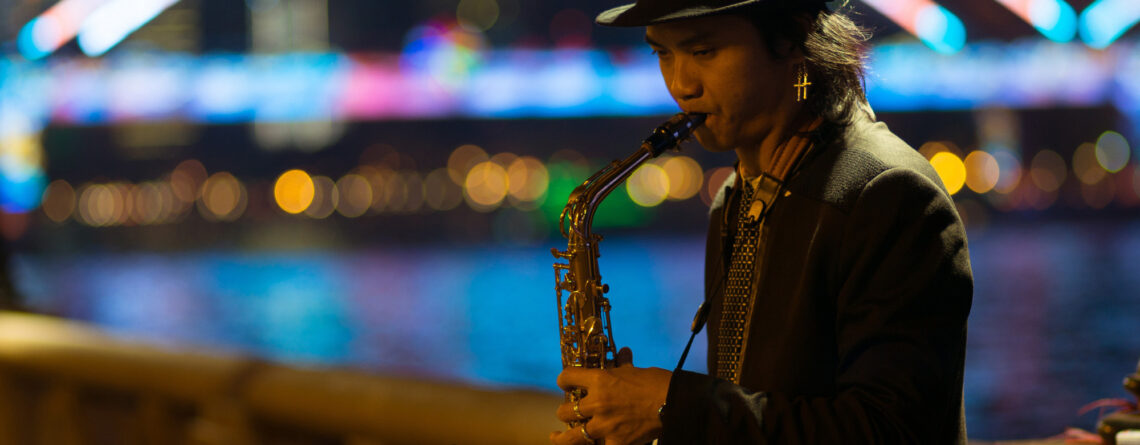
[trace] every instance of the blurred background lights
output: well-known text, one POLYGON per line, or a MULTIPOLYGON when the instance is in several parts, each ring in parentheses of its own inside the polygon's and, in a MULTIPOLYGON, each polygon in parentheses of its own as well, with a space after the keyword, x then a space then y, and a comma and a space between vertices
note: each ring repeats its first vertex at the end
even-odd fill
POLYGON ((1100 210, 1106 208, 1112 201, 1116 193, 1114 181, 1102 181, 1095 184, 1080 184, 1081 196, 1085 204, 1094 209, 1100 210))
MULTIPOLYGON (((32 132, 14 131, 12 133, 0 135, 0 205, 7 213, 26 213, 39 206, 48 181, 43 170, 43 149, 40 135, 32 132)), ((0 116, 1 121, 6 116, 0 116)))
POLYGON ((455 184, 461 185, 465 183, 466 177, 469 170, 476 165, 490 159, 486 152, 480 146, 469 144, 458 146, 450 155, 447 162, 448 172, 449 176, 455 184))
POLYGON ((695 160, 687 156, 679 155, 670 157, 659 163, 667 176, 669 185, 667 198, 673 200, 682 200, 690 198, 699 193, 704 180, 702 168, 695 160))
POLYGON ((423 182, 418 172, 407 170, 387 175, 385 190, 386 206, 389 211, 402 214, 413 213, 421 209, 424 202, 424 193, 423 182))
POLYGON ((966 170, 966 175, 965 182, 967 187, 974 192, 980 194, 987 193, 995 187, 998 181, 1000 174, 1000 169, 997 160, 990 154, 984 151, 978 150, 970 153, 965 158, 964 163, 966 170))
POLYGON ((958 154, 957 147, 953 144, 947 141, 929 141, 918 147, 918 152, 929 160, 932 159, 935 154, 948 151, 957 155, 958 154))
POLYGON ((176 0, 110 0, 92 13, 83 23, 79 31, 77 41, 81 50, 87 55, 93 57, 100 56, 116 45, 140 27, 153 19, 163 11, 178 1, 176 0))
POLYGON ((59 223, 65 222, 72 214, 74 210, 76 201, 76 193, 72 186, 65 180, 55 180, 44 190, 42 209, 46 216, 54 222, 59 223))
POLYGON ((1140 2, 1133 0, 1097 0, 1090 5, 1081 13, 1079 30, 1082 40, 1092 48, 1102 49, 1110 45, 1140 20, 1140 2))
POLYGON ((913 35, 917 36, 922 42, 939 53, 950 54, 960 51, 965 44, 966 38, 965 27, 958 17, 941 6, 928 0, 864 0, 864 3, 879 11, 913 35))
POLYGON ((1020 158, 1012 151, 1001 147, 990 152, 999 165, 999 178, 993 189, 995 191, 1002 194, 1008 194, 1013 192, 1020 182, 1022 173, 1021 163, 1020 158))
POLYGON ((509 180, 506 170, 498 164, 490 161, 484 161, 471 168, 466 177, 464 184, 464 194, 472 208, 478 211, 489 211, 499 206, 506 196, 509 190, 509 180))
POLYGON ((314 188, 314 193, 312 203, 303 211, 306 215, 316 219, 322 219, 326 218, 333 213, 338 204, 339 196, 335 183, 329 178, 325 176, 314 176, 311 178, 314 188))
POLYGON ((549 173, 540 160, 530 156, 524 156, 515 159, 507 168, 508 186, 508 191, 513 204, 517 205, 525 203, 535 203, 545 196, 549 185, 549 173))
POLYGON ((501 166, 505 169, 509 168, 512 163, 519 158, 516 154, 508 152, 502 152, 491 156, 490 161, 495 163, 501 166))
POLYGON ((1074 152, 1072 162, 1072 167, 1074 174, 1081 183, 1088 184, 1096 184, 1105 178, 1108 172, 1099 164, 1096 155, 1096 149, 1094 143, 1082 143, 1074 152))
POLYGON ((1067 42, 1073 39, 1077 31, 1077 14, 1069 4, 1061 0, 996 0, 1016 15, 1030 24, 1040 32, 1048 39, 1059 42, 1067 42))
POLYGON ((38 17, 28 22, 21 30, 17 38, 17 45, 20 52, 26 59, 35 60, 45 57, 61 45, 59 37, 62 33, 57 24, 55 19, 50 17, 38 17))
POLYGON ((929 4, 919 10, 915 24, 916 36, 931 48, 938 52, 946 54, 956 53, 964 47, 966 39, 965 27, 958 17, 939 5, 929 4))
POLYGON ((30 60, 39 59, 53 52, 76 35, 82 23, 92 11, 107 2, 107 0, 62 0, 37 17, 29 21, 21 30, 17 38, 17 45, 20 52, 24 57, 30 60))
POLYGON ((343 216, 351 218, 359 217, 369 210, 373 201, 373 190, 369 181, 359 174, 347 174, 337 181, 336 188, 339 199, 336 206, 336 211, 343 216))
POLYGON ((1096 158, 1099 164, 1106 170, 1114 173, 1119 171, 1125 167, 1129 161, 1131 150, 1127 141, 1121 134, 1114 131, 1106 131, 1098 137, 1096 144, 1096 158))
POLYGON ((499 17, 500 12, 500 8, 497 0, 460 0, 457 7, 456 15, 460 25, 467 29, 478 31, 486 31, 494 26, 499 17))
POLYGON ((274 197, 278 206, 287 213, 296 214, 303 212, 314 201, 315 187, 311 177, 304 170, 295 169, 287 171, 278 177, 274 186, 274 197))
POLYGON ((169 218, 172 212, 175 198, 169 183, 152 181, 144 183, 135 189, 133 213, 132 218, 136 224, 150 225, 163 222, 169 218))
POLYGON ((202 190, 199 209, 203 216, 210 220, 231 221, 236 219, 244 213, 247 203, 246 191, 244 185, 231 174, 227 172, 219 172, 209 177, 203 185, 202 190))
POLYGON ((716 196, 726 180, 734 171, 732 167, 717 167, 709 170, 704 174, 705 182, 700 192, 702 201, 707 206, 711 206, 716 196))
POLYGON ((477 31, 444 22, 432 22, 414 28, 408 32, 401 59, 402 66, 408 72, 428 78, 448 90, 456 90, 467 84, 473 71, 481 64, 486 43, 483 35, 477 31))
POLYGON ((1140 165, 1136 165, 1136 166, 1132 168, 1132 174, 1131 183, 1132 189, 1137 199, 1140 200, 1140 165))
POLYGON ((400 212, 408 199, 408 187, 400 173, 390 169, 384 168, 378 170, 378 172, 374 177, 377 182, 376 186, 378 197, 375 199, 373 208, 378 211, 385 211, 400 212))
POLYGON ((445 168, 439 168, 429 173, 424 180, 424 197, 425 203, 429 208, 439 211, 445 211, 453 209, 459 205, 463 200, 463 190, 451 179, 449 169, 445 168))
POLYGON ((78 212, 82 223, 95 227, 111 225, 122 211, 122 197, 117 195, 118 189, 102 184, 88 184, 81 187, 79 191, 78 212))
POLYGON ((179 200, 185 203, 193 203, 197 198, 199 189, 208 176, 208 172, 200 161, 193 159, 181 161, 170 174, 170 183, 172 191, 179 200))
POLYGON ((957 193, 963 186, 966 180, 966 168, 962 160, 956 155, 948 151, 943 151, 934 154, 930 159, 930 162, 940 177, 948 192, 952 195, 957 193))
POLYGON ((1031 0, 1028 14, 1030 23, 1048 39, 1059 42, 1067 42, 1073 39, 1077 31, 1077 14, 1069 4, 1061 0, 1031 0))
POLYGON ((1030 165, 1030 178, 1037 187, 1046 192, 1054 192, 1058 190, 1064 182, 1067 176, 1067 167, 1062 157, 1054 151, 1050 150, 1041 150, 1032 159, 1030 165))
POLYGON ((669 193, 670 187, 670 177, 661 166, 651 163, 646 163, 640 167, 628 178, 626 188, 629 195, 633 202, 643 207, 655 207, 665 200, 669 193))

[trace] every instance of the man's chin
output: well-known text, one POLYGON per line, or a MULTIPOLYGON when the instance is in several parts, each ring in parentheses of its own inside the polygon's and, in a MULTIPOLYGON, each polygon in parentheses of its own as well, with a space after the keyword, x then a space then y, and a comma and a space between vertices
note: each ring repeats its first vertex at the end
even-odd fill
POLYGON ((695 137, 705 150, 712 152, 723 152, 730 151, 733 149, 726 144, 722 144, 706 127, 696 130, 695 137))
POLYGON ((720 143, 720 141, 710 135, 703 137, 698 132, 697 139, 703 148, 704 146, 707 151, 714 153, 732 152, 733 147, 720 143))

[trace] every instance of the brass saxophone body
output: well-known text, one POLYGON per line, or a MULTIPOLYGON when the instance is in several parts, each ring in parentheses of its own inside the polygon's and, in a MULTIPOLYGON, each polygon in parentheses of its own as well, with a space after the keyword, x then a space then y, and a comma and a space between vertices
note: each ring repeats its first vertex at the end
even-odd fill
MULTIPOLYGON (((624 160, 612 162, 591 176, 572 191, 560 218, 560 231, 569 242, 565 252, 552 247, 551 251, 556 260, 566 260, 554 263, 560 341, 563 369, 571 366, 603 369, 614 366, 616 350, 610 323, 610 303, 606 295, 610 287, 602 283, 598 265, 600 235, 591 232, 594 213, 601 202, 642 164, 689 137, 694 129, 704 122, 706 115, 678 113, 654 130, 642 143, 638 150, 624 160), (563 303, 563 291, 569 294, 563 303)), ((568 401, 576 401, 585 394, 570 390, 566 395, 568 401)))

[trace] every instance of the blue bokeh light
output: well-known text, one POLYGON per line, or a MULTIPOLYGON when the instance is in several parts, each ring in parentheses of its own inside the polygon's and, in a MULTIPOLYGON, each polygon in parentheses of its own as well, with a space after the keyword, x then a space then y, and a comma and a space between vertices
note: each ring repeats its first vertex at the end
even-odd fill
POLYGON ((1092 48, 1102 49, 1111 44, 1133 26, 1140 22, 1140 3, 1133 0, 1098 0, 1083 11, 1080 17, 1080 25, 1079 29, 1082 40, 1092 48))
POLYGON ((965 27, 959 18, 949 11, 939 5, 933 4, 921 10, 917 15, 916 30, 919 39, 931 48, 940 53, 951 54, 958 52, 964 47, 966 39, 965 27))
POLYGON ((1073 39, 1077 31, 1077 14, 1069 4, 1059 0, 1036 0, 1030 4, 1030 18, 1032 25, 1048 39, 1058 42, 1067 42, 1073 39))

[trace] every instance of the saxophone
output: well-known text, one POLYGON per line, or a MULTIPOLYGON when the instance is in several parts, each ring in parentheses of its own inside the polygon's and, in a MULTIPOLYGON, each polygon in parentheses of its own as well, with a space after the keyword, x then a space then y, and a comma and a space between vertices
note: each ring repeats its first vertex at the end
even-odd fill
MULTIPOLYGON (((590 232, 595 211, 607 195, 627 179, 640 165, 689 137, 693 130, 704 122, 706 115, 678 113, 654 130, 642 143, 639 149, 624 160, 612 162, 591 176, 572 191, 560 218, 559 230, 569 242, 566 251, 550 248, 556 260, 566 260, 566 263, 554 262, 554 266, 561 351, 563 369, 571 366, 603 369, 615 366, 616 350, 610 323, 610 302, 604 295, 609 291, 609 285, 602 284, 597 260, 599 256, 598 244, 603 236, 590 232), (569 292, 563 306, 563 291, 569 292)), ((585 395, 579 389, 566 392, 566 401, 575 402, 585 395)))

